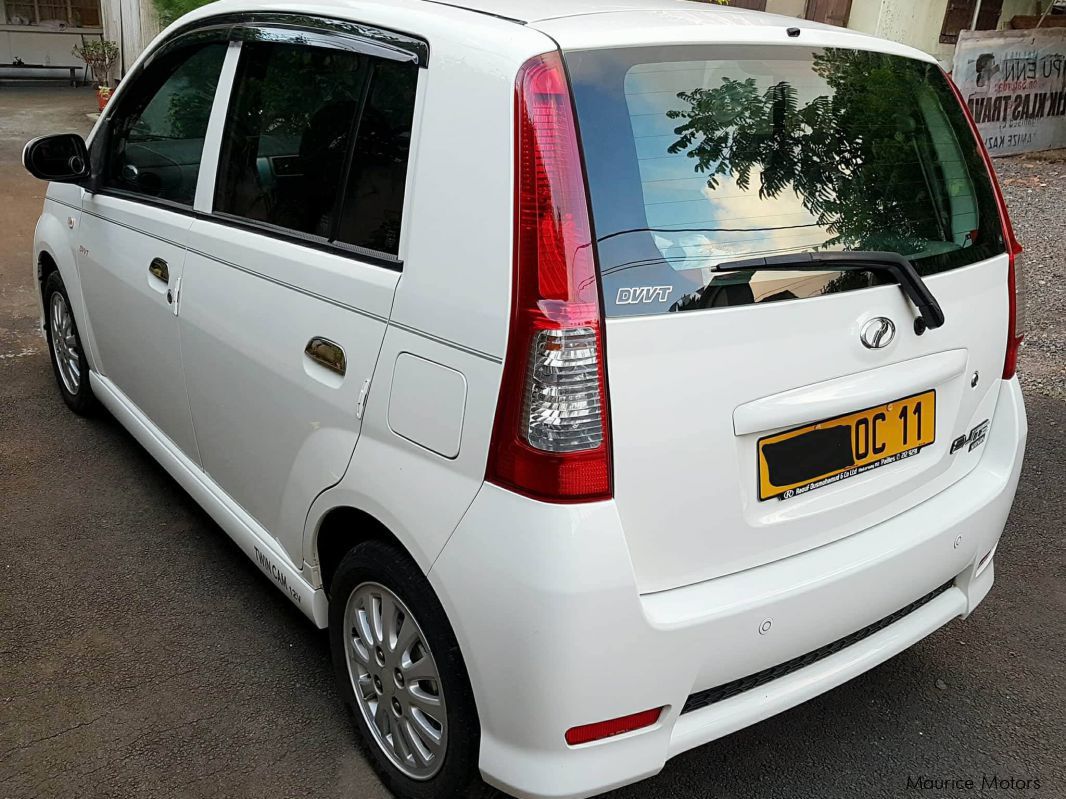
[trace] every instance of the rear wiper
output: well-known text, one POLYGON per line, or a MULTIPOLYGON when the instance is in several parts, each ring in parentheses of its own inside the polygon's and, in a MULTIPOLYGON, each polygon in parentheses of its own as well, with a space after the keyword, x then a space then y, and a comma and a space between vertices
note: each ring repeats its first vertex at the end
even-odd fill
POLYGON ((711 270, 725 273, 744 271, 787 271, 811 269, 824 269, 843 272, 874 272, 888 274, 898 283, 904 293, 918 310, 919 315, 914 324, 915 333, 920 336, 927 330, 941 327, 946 319, 939 304, 910 261, 899 253, 885 252, 833 252, 811 252, 731 261, 720 263, 711 270))

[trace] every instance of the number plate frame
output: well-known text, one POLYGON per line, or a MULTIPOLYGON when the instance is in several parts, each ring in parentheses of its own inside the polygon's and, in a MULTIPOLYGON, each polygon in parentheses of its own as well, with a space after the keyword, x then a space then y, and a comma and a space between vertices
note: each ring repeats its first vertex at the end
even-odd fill
POLYGON ((912 457, 936 442, 936 389, 931 389, 889 402, 760 438, 756 446, 758 500, 763 502, 772 499, 786 500, 912 457), (797 457, 804 457, 805 444, 807 458, 818 473, 780 484, 772 480, 772 473, 796 476, 803 471, 804 464, 796 464, 797 457), (850 453, 842 451, 841 428, 847 431, 850 453), (861 432, 857 435, 856 427, 863 423, 861 432), (806 442, 797 439, 807 436, 806 442))

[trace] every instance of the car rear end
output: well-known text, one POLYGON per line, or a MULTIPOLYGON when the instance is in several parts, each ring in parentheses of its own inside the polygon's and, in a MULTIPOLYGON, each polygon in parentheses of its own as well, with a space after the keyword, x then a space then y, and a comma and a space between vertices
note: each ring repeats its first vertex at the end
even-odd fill
POLYGON ((510 330, 485 485, 430 573, 464 649, 481 716, 483 773, 492 782, 521 796, 586 796, 654 774, 672 756, 793 706, 880 663, 954 618, 968 615, 992 586, 995 550, 1017 487, 1027 426, 1014 365, 1023 330, 1022 261, 993 172, 963 104, 936 62, 907 48, 819 26, 789 32, 782 18, 737 15, 732 25, 707 24, 711 14, 666 10, 565 18, 535 24, 562 48, 527 63, 517 76, 515 102, 515 249, 510 330), (939 313, 915 305, 915 286, 932 296, 939 313), (886 265, 902 258, 907 276, 886 265))

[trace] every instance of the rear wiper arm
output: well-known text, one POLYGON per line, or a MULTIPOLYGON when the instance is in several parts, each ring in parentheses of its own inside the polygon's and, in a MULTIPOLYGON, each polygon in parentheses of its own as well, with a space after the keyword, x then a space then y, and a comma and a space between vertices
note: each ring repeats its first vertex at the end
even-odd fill
POLYGON ((915 333, 920 336, 927 330, 941 327, 946 319, 938 302, 908 259, 898 253, 886 252, 834 252, 811 252, 722 262, 712 269, 717 272, 817 270, 825 269, 843 272, 877 272, 890 275, 917 309, 920 315, 914 322, 915 333))

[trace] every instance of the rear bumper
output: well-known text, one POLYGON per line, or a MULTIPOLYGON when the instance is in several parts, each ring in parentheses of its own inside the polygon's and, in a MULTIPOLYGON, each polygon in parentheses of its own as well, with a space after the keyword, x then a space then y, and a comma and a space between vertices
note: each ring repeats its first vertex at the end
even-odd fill
POLYGON ((678 589, 640 596, 614 504, 547 506, 486 484, 429 574, 456 631, 470 673, 482 726, 481 769, 488 782, 521 797, 585 797, 653 775, 673 756, 795 706, 883 662, 956 617, 969 615, 990 589, 993 579, 992 557, 1017 488, 1027 429, 1018 380, 1003 383, 995 419, 979 466, 962 481, 905 514, 836 543, 761 567, 678 589), (952 587, 898 620, 846 648, 752 690, 687 713, 681 712, 689 695, 750 675, 816 650, 891 615, 950 580, 952 587), (563 738, 568 728, 662 706, 666 708, 653 727, 580 747, 568 747, 563 738))

